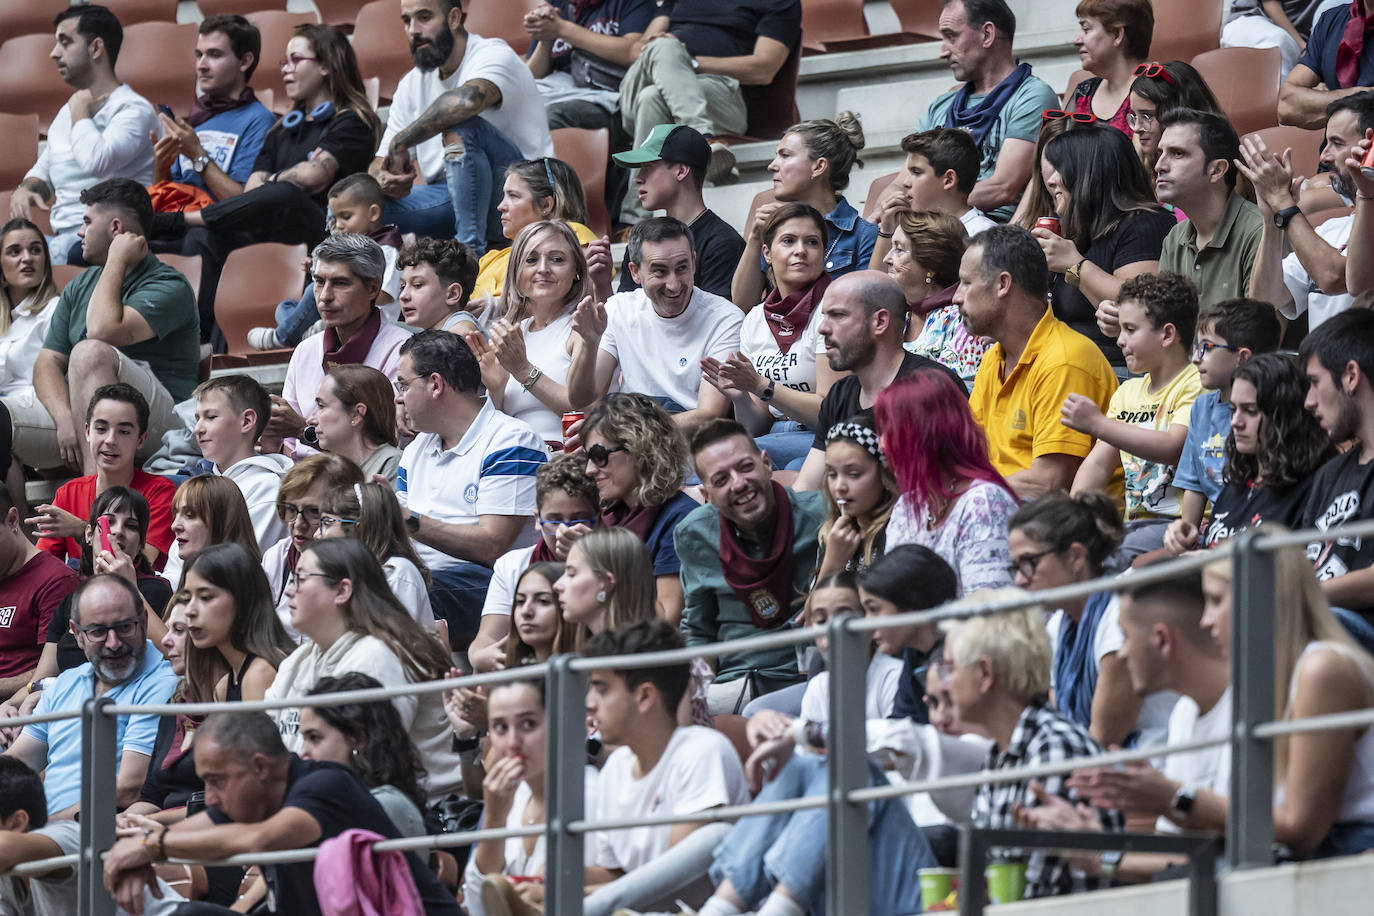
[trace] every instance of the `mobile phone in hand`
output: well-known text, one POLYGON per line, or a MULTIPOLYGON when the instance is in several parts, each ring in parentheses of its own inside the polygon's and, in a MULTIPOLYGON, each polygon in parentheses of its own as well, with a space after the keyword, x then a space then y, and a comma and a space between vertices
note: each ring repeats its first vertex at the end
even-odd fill
POLYGON ((158 112, 165 115, 169 118, 175 121, 176 116, 173 111, 169 106, 162 104, 157 104, 156 108, 158 112))
POLYGON ((97 528, 99 536, 101 550, 113 553, 113 550, 110 539, 110 524, 108 516, 102 515, 97 520, 97 528))

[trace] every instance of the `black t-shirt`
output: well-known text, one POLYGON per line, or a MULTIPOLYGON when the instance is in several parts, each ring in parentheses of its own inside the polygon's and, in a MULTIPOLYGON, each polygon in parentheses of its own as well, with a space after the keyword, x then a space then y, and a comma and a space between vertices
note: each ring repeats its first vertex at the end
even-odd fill
MULTIPOLYGON (((726 299, 730 298, 733 275, 745 248, 745 241, 735 229, 711 210, 707 208, 690 226, 695 250, 696 264, 693 284, 698 288, 726 299)), ((641 287, 631 276, 627 249, 622 261, 617 292, 629 292, 641 287)))
MULTIPOLYGON (((1300 527, 1326 530, 1346 522, 1374 518, 1374 460, 1362 466, 1358 461, 1360 450, 1358 446, 1326 463, 1312 477, 1309 496, 1303 513, 1300 527)), ((1333 542, 1314 542, 1308 546, 1307 552, 1314 565, 1317 578, 1323 581, 1371 566, 1374 562, 1374 538, 1341 538, 1333 542)), ((1374 607, 1350 608, 1369 616, 1374 607)))
POLYGON ((758 36, 767 37, 779 41, 791 49, 798 48, 801 36, 801 8, 799 0, 678 0, 665 5, 670 16, 669 32, 678 38, 693 57, 737 57, 752 54, 758 36))
MULTIPOLYGON (((857 415, 872 419, 873 413, 872 408, 864 409, 860 407, 861 383, 855 375, 849 375, 835 382, 823 399, 819 412, 812 448, 822 451, 826 449, 826 435, 833 425, 857 415)), ((933 360, 916 354, 906 353, 895 379, 904 378, 921 369, 933 369, 946 373, 967 396, 968 388, 959 376, 947 367, 933 360)))
MULTIPOLYGON (((305 161, 310 153, 318 148, 329 152, 338 162, 337 177, 341 178, 354 173, 366 171, 373 159, 377 146, 377 139, 372 130, 357 114, 350 110, 341 110, 325 121, 307 120, 293 128, 286 128, 280 122, 268 132, 253 166, 253 170, 275 173, 305 161)), ((322 207, 327 203, 327 188, 313 197, 322 207)))
MULTIPOLYGON (((1159 259, 1164 238, 1176 223, 1174 214, 1163 210, 1127 212, 1114 231, 1098 239, 1082 254, 1088 261, 1110 273, 1128 264, 1159 259)), ((1103 335, 1098 326, 1095 307, 1079 290, 1066 282, 1062 275, 1055 274, 1051 290, 1054 315, 1094 342, 1114 366, 1124 366, 1124 358, 1114 340, 1103 335)))
POLYGON ((164 715, 160 720, 158 730, 143 787, 140 794, 140 801, 151 803, 162 809, 176 808, 186 805, 191 794, 203 790, 205 786, 195 771, 193 754, 188 752, 179 757, 172 766, 164 768, 163 764, 175 738, 177 717, 164 715))
MULTIPOLYGON (((354 828, 369 830, 392 840, 401 835, 379 804, 353 771, 339 764, 302 760, 292 755, 287 787, 281 808, 296 807, 313 817, 322 830, 317 844, 354 828)), ((319 916, 320 911, 313 876, 314 862, 266 866, 262 871, 270 893, 275 892, 276 912, 293 916, 319 916)), ((444 889, 432 871, 412 852, 405 855, 427 916, 462 916, 462 911, 453 896, 444 889)), ((206 812, 216 824, 232 823, 231 819, 216 807, 207 807, 206 812)))
POLYGON ((1264 522, 1276 523, 1288 528, 1301 527, 1302 517, 1310 494, 1311 478, 1309 477, 1288 488, 1251 487, 1245 484, 1226 484, 1214 503, 1211 516, 1202 539, 1202 546, 1210 548, 1264 522))
MULTIPOLYGON (((57 645, 57 660, 61 672, 88 662, 88 660, 68 626, 72 609, 72 596, 68 595, 55 611, 49 625, 46 641, 57 645)), ((165 608, 173 593, 172 585, 157 575, 139 575, 137 584, 139 591, 154 610, 165 608)))

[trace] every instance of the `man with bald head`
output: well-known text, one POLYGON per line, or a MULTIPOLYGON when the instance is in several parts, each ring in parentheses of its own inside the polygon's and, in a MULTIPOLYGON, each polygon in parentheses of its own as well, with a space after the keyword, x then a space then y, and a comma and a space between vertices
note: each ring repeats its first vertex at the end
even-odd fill
POLYGON ((957 374, 932 359, 904 351, 903 342, 907 309, 905 297, 895 280, 880 271, 866 270, 849 273, 830 283, 821 302, 822 319, 817 330, 825 343, 825 354, 832 370, 852 372, 834 383, 821 403, 814 441, 793 487, 800 490, 818 490, 824 477, 824 456, 827 432, 834 424, 860 414, 871 418, 873 405, 880 392, 895 380, 925 368, 947 373, 963 391, 967 388, 957 374))
POLYGON ((1047 302, 1050 272, 1044 255, 1031 233, 1017 227, 999 226, 977 234, 962 258, 954 299, 969 333, 995 341, 981 362, 970 400, 973 415, 986 431, 991 461, 1022 500, 1069 488, 1079 467, 1093 445, 1092 437, 1061 424, 1061 409, 1068 394, 1086 395, 1106 413, 1118 381, 1098 346, 1055 317, 1047 302))

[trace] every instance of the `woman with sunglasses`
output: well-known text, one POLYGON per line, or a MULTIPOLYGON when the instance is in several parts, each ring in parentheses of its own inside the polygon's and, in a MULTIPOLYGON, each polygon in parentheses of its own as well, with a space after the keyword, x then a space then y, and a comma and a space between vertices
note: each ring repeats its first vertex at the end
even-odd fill
POLYGON ((1080 28, 1073 42, 1078 51, 1081 67, 1094 75, 1076 85, 1065 104, 1075 112, 1090 113, 1128 136, 1132 134, 1127 119, 1130 108, 1128 96, 1136 67, 1148 57, 1154 29, 1154 14, 1150 0, 1081 0, 1074 11, 1080 28))
POLYGON ((1153 62, 1139 65, 1134 72, 1135 79, 1131 85, 1128 123, 1134 133, 1133 139, 1139 156, 1146 169, 1152 188, 1161 134, 1160 120, 1175 109, 1189 108, 1222 114, 1219 103, 1205 81, 1191 65, 1182 61, 1172 60, 1162 63, 1153 62))
POLYGON ((428 592, 429 574, 413 547, 404 524, 404 516, 394 491, 389 486, 372 481, 329 489, 322 499, 318 538, 353 537, 362 542, 381 563, 391 590, 421 626, 433 629, 435 621, 428 592))
POLYGON ((321 453, 302 460, 291 467, 282 478, 277 497, 277 514, 288 530, 286 536, 265 551, 262 558, 262 566, 268 578, 273 602, 282 623, 293 640, 299 641, 299 635, 291 626, 286 586, 301 554, 318 536, 322 515, 321 504, 326 493, 333 488, 363 483, 363 476, 360 468, 347 459, 335 454, 321 453))
MULTIPOLYGON (((1053 650, 1052 688, 1054 703, 1066 717, 1087 728, 1100 745, 1147 746, 1164 742, 1174 695, 1160 692, 1143 699, 1134 692, 1120 649, 1123 642, 1116 594, 1109 590, 1062 602, 1047 623, 1053 650)), ((1011 519, 1007 541, 1012 561, 1008 568, 1017 586, 1034 592, 1099 578, 1125 534, 1115 503, 1102 492, 1088 491, 1073 497, 1054 493, 1024 504, 1011 519)))
POLYGON ((1104 300, 1115 301, 1123 282, 1142 273, 1157 273, 1164 238, 1177 222, 1170 212, 1159 206, 1130 141, 1120 132, 1101 127, 1068 132, 1047 142, 1039 168, 1061 222, 1059 234, 1043 227, 1032 230, 1054 275, 1050 294, 1055 316, 1096 343, 1120 375, 1125 371, 1125 360, 1114 339, 1106 337, 1099 326, 1097 312, 1104 300))

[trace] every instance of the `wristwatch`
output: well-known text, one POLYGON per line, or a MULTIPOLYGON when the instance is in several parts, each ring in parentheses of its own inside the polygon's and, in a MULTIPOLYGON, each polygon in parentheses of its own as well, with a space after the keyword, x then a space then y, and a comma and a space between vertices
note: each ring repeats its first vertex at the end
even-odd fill
POLYGON ((1066 270, 1064 274, 1065 281, 1070 285, 1076 288, 1080 285, 1081 280, 1080 273, 1082 266, 1086 261, 1086 257, 1066 270))
POLYGON ((203 173, 210 163, 210 158, 204 154, 192 160, 192 170, 199 174, 203 173))
POLYGON ((1101 877, 1109 883, 1113 882, 1120 863, 1124 856, 1124 852, 1120 850, 1105 851, 1100 854, 1099 860, 1101 877))
POLYGON ((1197 800, 1195 791, 1181 787, 1174 796, 1170 806, 1172 812, 1180 819, 1186 819, 1191 813, 1197 800))
POLYGON ((770 401, 773 397, 775 392, 776 384, 775 380, 770 379, 766 388, 759 395, 760 400, 766 403, 770 401))
POLYGON ((405 522, 408 532, 412 535, 418 535, 420 528, 420 523, 421 515, 415 511, 411 511, 405 522))
POLYGON ((1294 216, 1301 212, 1301 207, 1294 205, 1274 212, 1273 219, 1274 225, 1281 231, 1286 230, 1290 222, 1294 216))

